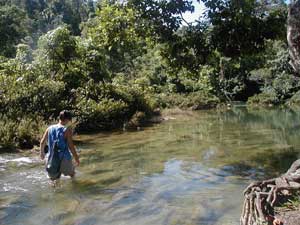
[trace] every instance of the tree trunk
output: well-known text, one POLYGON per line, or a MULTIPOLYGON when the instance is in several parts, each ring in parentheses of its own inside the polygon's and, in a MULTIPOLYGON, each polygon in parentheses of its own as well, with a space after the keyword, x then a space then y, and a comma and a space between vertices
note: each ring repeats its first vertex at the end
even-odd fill
POLYGON ((300 75, 300 0, 292 0, 289 6, 288 13, 287 34, 287 39, 289 47, 290 59, 291 57, 290 63, 294 70, 296 74, 300 75))

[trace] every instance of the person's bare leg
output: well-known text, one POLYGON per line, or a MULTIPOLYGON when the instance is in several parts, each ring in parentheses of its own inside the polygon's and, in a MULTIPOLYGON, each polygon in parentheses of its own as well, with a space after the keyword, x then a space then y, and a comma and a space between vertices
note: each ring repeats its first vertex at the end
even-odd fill
POLYGON ((58 187, 60 183, 60 179, 50 179, 50 183, 53 188, 54 188, 58 187))
POLYGON ((273 225, 282 225, 282 221, 280 219, 276 218, 275 218, 273 222, 273 225))
POLYGON ((75 179, 75 171, 74 173, 70 175, 70 177, 72 180, 75 179))

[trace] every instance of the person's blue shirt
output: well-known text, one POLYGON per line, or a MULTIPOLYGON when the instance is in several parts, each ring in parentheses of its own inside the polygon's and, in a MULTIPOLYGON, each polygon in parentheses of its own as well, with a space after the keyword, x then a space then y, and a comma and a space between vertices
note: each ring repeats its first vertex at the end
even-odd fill
POLYGON ((65 133, 67 129, 65 126, 58 124, 57 124, 49 127, 48 132, 48 148, 49 150, 48 155, 50 155, 52 153, 55 140, 57 140, 58 146, 59 149, 64 150, 59 152, 59 157, 62 159, 71 160, 72 158, 71 154, 69 150, 67 141, 65 137, 65 133))

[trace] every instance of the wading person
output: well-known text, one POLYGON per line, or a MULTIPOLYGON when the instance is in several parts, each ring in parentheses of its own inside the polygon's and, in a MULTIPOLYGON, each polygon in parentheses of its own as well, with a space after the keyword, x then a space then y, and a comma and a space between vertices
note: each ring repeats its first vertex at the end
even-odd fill
POLYGON ((40 145, 40 156, 43 161, 46 155, 46 168, 48 175, 51 180, 58 180, 62 174, 66 176, 75 177, 75 168, 72 161, 72 154, 74 158, 77 166, 79 166, 79 158, 72 140, 72 131, 69 125, 72 120, 72 114, 68 111, 65 110, 59 113, 59 121, 58 123, 47 128, 41 140, 40 145), (47 142, 48 144, 48 149, 47 156, 45 153, 45 147, 47 142))

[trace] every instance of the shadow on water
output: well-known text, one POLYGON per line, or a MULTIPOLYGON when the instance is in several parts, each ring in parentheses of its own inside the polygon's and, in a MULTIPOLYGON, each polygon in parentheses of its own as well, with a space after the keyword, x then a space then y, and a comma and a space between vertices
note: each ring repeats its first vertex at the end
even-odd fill
POLYGON ((244 177, 250 177, 254 179, 264 179, 268 177, 272 177, 277 176, 286 172, 290 168, 291 164, 299 158, 299 150, 290 149, 292 150, 288 150, 281 152, 276 153, 269 151, 271 152, 266 152, 258 153, 257 155, 250 159, 254 164, 258 165, 262 165, 264 166, 253 167, 253 165, 248 164, 244 161, 237 162, 225 165, 222 169, 236 175, 244 177))
POLYGON ((264 167, 267 167, 266 172, 270 176, 279 175, 286 172, 290 167, 292 163, 298 159, 299 159, 299 150, 296 150, 292 148, 290 149, 284 150, 275 154, 271 152, 264 152, 257 154, 258 155, 251 160, 253 160, 260 164, 267 165, 264 167))

